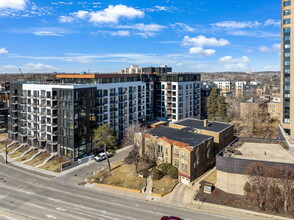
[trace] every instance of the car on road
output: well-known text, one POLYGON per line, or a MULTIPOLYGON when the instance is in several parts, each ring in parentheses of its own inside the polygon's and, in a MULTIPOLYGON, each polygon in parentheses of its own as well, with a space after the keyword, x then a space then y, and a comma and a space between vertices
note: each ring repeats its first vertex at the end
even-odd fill
POLYGON ((107 158, 108 157, 106 156, 110 157, 113 155, 107 152, 106 153, 104 152, 102 153, 100 153, 96 156, 94 158, 97 162, 107 159, 107 158), (107 154, 107 156, 105 155, 107 154))
POLYGON ((160 220, 185 220, 183 219, 182 219, 176 216, 164 216, 160 218, 162 219, 160 220))

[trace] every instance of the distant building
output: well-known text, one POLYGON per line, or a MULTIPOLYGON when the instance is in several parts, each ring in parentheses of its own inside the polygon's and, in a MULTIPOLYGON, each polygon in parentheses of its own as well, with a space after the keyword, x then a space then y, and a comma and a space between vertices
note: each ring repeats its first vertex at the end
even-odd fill
POLYGON ((169 126, 170 127, 182 130, 193 132, 200 134, 211 136, 214 138, 214 152, 215 154, 222 150, 223 149, 230 143, 231 143, 234 137, 234 125, 229 123, 219 122, 210 122, 207 120, 199 120, 191 118, 187 118, 176 122, 170 123, 169 126))
POLYGON ((274 94, 276 95, 272 95, 270 99, 270 102, 267 103, 268 110, 268 114, 269 113, 271 118, 281 119, 280 118, 282 114, 281 101, 281 99, 280 94, 274 94))
POLYGON ((125 69, 120 71, 121 74, 141 74, 142 72, 142 68, 138 68, 140 67, 137 65, 131 65, 130 68, 125 68, 125 69))
POLYGON ((214 163, 213 146, 213 137, 205 135, 172 128, 168 127, 160 127, 149 130, 143 138, 142 144, 140 148, 140 152, 141 156, 149 156, 152 152, 156 154, 158 163, 170 163, 178 168, 179 181, 184 184, 188 184, 200 176, 214 163))
POLYGON ((142 73, 147 74, 163 74, 170 73, 172 72, 172 68, 171 67, 167 67, 165 64, 165 66, 155 67, 143 67, 142 69, 142 73))

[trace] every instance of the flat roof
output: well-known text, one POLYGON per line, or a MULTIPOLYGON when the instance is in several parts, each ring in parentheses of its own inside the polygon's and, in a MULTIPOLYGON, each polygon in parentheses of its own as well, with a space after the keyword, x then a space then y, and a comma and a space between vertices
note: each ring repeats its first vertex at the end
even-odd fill
POLYGON ((57 77, 55 78, 60 79, 88 79, 105 78, 111 78, 128 77, 137 77, 140 75, 136 74, 59 74, 55 76, 57 77))
POLYGON ((202 142, 210 139, 214 137, 195 133, 191 132, 184 131, 173 128, 167 127, 161 126, 163 127, 159 127, 151 129, 146 133, 148 133, 154 136, 161 137, 165 137, 168 139, 184 143, 188 144, 191 147, 195 147, 202 143, 202 142))
POLYGON ((293 163, 294 165, 294 155, 292 155, 285 149, 280 145, 278 144, 258 143, 251 143, 245 142, 241 147, 236 150, 238 150, 243 154, 241 155, 237 155, 233 154, 231 155, 233 158, 246 159, 262 161, 278 162, 283 163, 293 163))
POLYGON ((173 122, 173 124, 179 125, 194 129, 199 129, 211 131, 216 132, 220 132, 223 130, 232 126, 232 124, 220 122, 208 122, 208 124, 205 128, 204 124, 204 120, 200 120, 191 118, 187 118, 176 122, 173 122))

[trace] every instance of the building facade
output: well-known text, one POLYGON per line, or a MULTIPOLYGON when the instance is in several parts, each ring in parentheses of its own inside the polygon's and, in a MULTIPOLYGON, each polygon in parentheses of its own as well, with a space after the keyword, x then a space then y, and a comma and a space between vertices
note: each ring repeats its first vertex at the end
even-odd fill
POLYGON ((287 0, 282 0, 282 10, 281 8, 282 16, 281 43, 282 47, 281 48, 281 82, 282 108, 281 125, 290 136, 291 139, 294 139, 294 123, 292 122, 294 118, 294 89, 291 89, 291 85, 293 85, 294 81, 293 75, 291 78, 291 72, 294 72, 293 56, 289 48, 294 47, 293 40, 292 42, 290 37, 294 35, 293 21, 294 22, 293 16, 294 2, 287 0))
POLYGON ((158 163, 169 163, 178 168, 179 180, 181 183, 188 184, 204 173, 208 168, 208 167, 214 163, 213 146, 213 137, 180 130, 172 128, 166 127, 159 127, 149 130, 145 135, 140 148, 140 152, 141 156, 149 155, 151 151, 155 153, 158 163))
POLYGON ((157 115, 158 105, 160 105, 160 116, 166 120, 172 120, 180 117, 186 117, 200 113, 200 104, 195 105, 191 102, 193 97, 199 96, 197 88, 192 86, 200 82, 200 75, 190 74, 153 74, 64 74, 56 76, 58 80, 49 82, 20 82, 11 84, 10 113, 8 131, 10 140, 16 140, 22 143, 26 143, 30 146, 49 150, 51 152, 58 152, 59 155, 68 157, 72 159, 77 159, 92 152, 92 130, 99 126, 108 123, 110 127, 114 128, 118 140, 122 139, 124 132, 132 122, 142 122, 155 119, 157 115), (183 103, 184 88, 181 89, 182 84, 188 85, 189 91, 187 97, 189 104, 187 114, 184 108, 187 105, 179 106, 177 100, 181 99, 180 104, 183 103), (173 98, 171 91, 161 85, 167 86, 173 82, 177 89, 175 97, 174 105, 169 100, 165 100, 166 96, 173 98), (167 114, 174 110, 174 114, 167 114), (195 107, 190 109, 190 105, 196 106, 195 107), (188 82, 188 80, 193 80, 193 82, 188 82), (170 83, 169 77, 172 79, 170 83))
POLYGON ((143 121, 146 114, 146 86, 144 82, 138 81, 137 75, 130 75, 121 77, 118 75, 61 75, 62 83, 55 84, 53 83, 44 84, 32 83, 11 83, 11 94, 9 126, 9 138, 12 140, 17 140, 21 143, 26 143, 30 146, 47 149, 52 152, 58 152, 60 155, 75 159, 80 157, 92 151, 92 130, 98 126, 107 123, 114 129, 118 138, 123 137, 123 132, 128 126, 130 122, 134 122, 143 121), (75 76, 77 80, 82 80, 86 83, 78 84, 65 83, 68 81, 72 81, 75 76), (90 84, 91 80, 95 84, 90 84))

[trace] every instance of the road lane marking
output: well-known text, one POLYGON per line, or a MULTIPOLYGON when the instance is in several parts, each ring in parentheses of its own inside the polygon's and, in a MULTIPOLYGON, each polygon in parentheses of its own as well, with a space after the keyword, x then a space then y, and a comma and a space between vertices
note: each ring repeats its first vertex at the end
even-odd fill
POLYGON ((61 207, 56 207, 56 210, 65 212, 66 210, 61 207))
POLYGON ((55 216, 51 215, 47 215, 45 216, 49 219, 57 219, 55 216))

